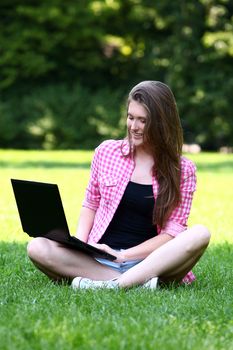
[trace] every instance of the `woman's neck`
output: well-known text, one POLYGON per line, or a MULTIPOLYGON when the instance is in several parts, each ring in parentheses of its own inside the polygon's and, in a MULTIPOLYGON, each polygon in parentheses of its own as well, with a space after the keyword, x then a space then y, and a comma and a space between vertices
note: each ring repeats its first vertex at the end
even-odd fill
POLYGON ((137 147, 135 150, 134 156, 135 166, 133 173, 131 177, 131 181, 138 183, 145 184, 151 184, 152 182, 152 171, 154 164, 154 160, 152 154, 145 149, 141 147, 137 147))
POLYGON ((135 160, 136 158, 138 159, 142 158, 149 159, 147 158, 152 159, 153 159, 152 153, 149 148, 142 145, 143 146, 135 147, 134 154, 135 160))

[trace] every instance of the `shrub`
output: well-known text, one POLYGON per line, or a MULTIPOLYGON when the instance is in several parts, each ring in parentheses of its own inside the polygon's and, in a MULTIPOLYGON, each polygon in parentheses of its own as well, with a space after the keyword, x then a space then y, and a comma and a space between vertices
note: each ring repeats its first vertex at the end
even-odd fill
POLYGON ((0 103, 0 147, 31 148, 57 148, 61 149, 68 148, 91 148, 97 145, 101 140, 112 137, 116 138, 124 135, 124 127, 121 122, 121 115, 123 115, 123 107, 124 97, 122 91, 111 91, 108 87, 97 91, 92 91, 78 84, 70 85, 59 83, 61 84, 36 87, 30 93, 15 93, 0 103))

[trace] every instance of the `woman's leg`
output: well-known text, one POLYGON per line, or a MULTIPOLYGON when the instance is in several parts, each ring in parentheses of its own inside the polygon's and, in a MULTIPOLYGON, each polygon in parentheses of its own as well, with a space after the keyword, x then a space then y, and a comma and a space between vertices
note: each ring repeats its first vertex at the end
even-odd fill
POLYGON ((200 225, 196 225, 191 228, 183 232, 178 236, 157 249, 141 262, 123 274, 118 279, 119 287, 129 287, 142 284, 146 281, 153 277, 159 277, 164 281, 181 281, 183 277, 187 274, 197 262, 209 244, 210 234, 206 227, 200 225))
POLYGON ((27 250, 29 257, 34 264, 39 269, 52 279, 58 281, 64 279, 72 279, 77 276, 86 277, 96 280, 106 280, 118 277, 120 273, 108 267, 102 265, 91 257, 79 251, 66 248, 65 246, 59 243, 42 237, 38 237, 29 242, 27 250))

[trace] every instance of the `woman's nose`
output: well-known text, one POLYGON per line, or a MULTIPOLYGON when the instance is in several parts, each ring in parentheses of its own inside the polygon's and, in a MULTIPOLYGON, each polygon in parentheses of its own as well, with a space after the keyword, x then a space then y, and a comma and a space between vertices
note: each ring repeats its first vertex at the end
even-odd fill
POLYGON ((133 129, 137 129, 138 128, 138 124, 137 120, 133 120, 131 128, 133 129))

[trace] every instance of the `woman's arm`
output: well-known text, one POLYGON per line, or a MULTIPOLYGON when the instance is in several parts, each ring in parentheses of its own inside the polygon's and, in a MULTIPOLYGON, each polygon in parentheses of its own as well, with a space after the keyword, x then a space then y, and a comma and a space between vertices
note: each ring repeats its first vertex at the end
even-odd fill
POLYGON ((96 211, 99 207, 100 197, 98 177, 98 167, 99 169, 98 160, 98 152, 96 149, 94 155, 91 165, 91 169, 90 178, 85 192, 85 196, 82 205, 83 205, 81 209, 76 232, 76 237, 82 241, 87 242, 91 230, 93 226, 96 213, 96 211))
POLYGON ((122 252, 122 255, 123 261, 139 259, 143 259, 159 247, 172 239, 173 239, 173 237, 169 235, 164 233, 154 237, 134 247, 127 249, 122 252))
POLYGON ((145 258, 151 253, 159 247, 174 238, 170 235, 165 233, 154 237, 138 245, 120 252, 116 252, 116 251, 105 244, 95 244, 93 245, 100 249, 117 257, 118 258, 114 261, 117 262, 121 262, 131 260, 143 259, 145 258))
POLYGON ((96 211, 92 209, 86 207, 82 207, 80 212, 80 216, 79 219, 76 233, 76 237, 84 242, 87 242, 89 234, 92 228, 94 221, 96 211))

